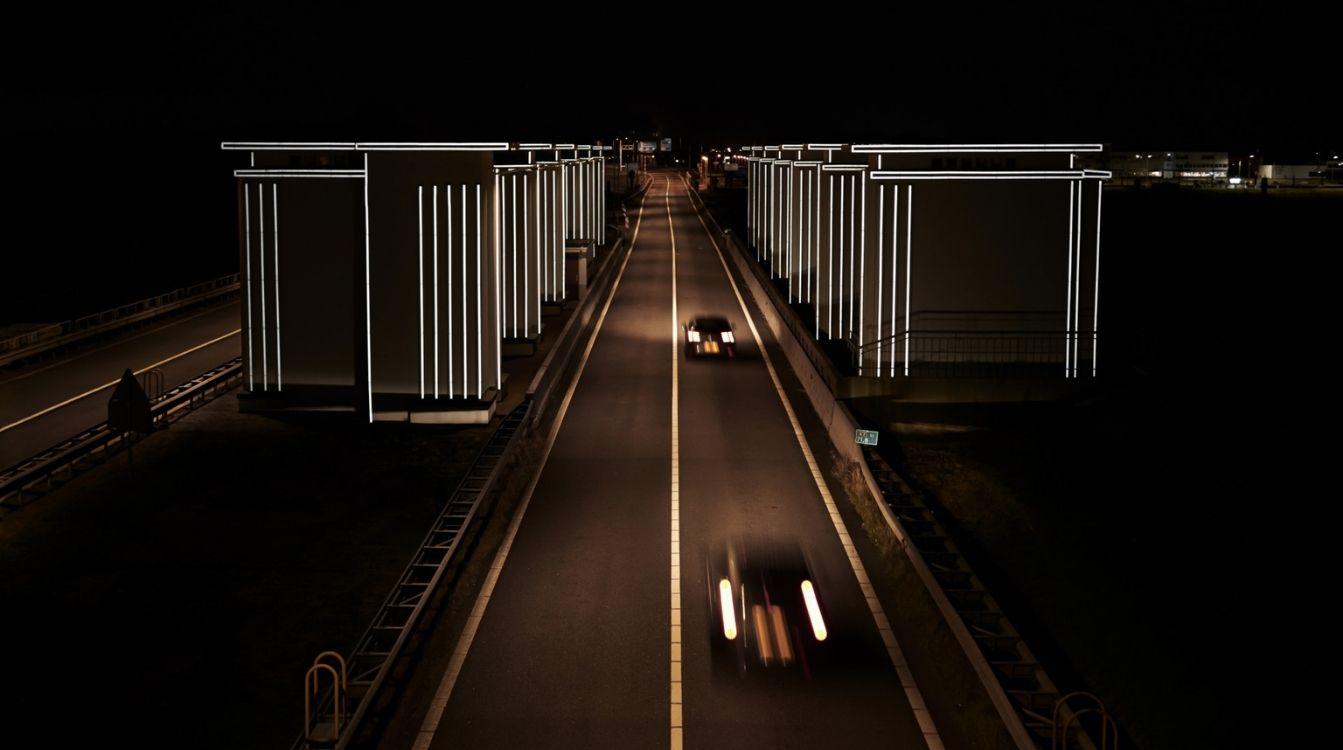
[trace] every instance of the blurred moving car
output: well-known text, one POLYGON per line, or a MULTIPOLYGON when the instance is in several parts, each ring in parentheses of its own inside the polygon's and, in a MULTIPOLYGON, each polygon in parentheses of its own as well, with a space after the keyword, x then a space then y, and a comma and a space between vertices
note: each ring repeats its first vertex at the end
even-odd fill
POLYGON ((692 319, 684 326, 685 334, 685 352, 687 357, 700 356, 722 356, 731 357, 735 356, 735 338, 730 323, 724 317, 710 316, 703 316, 692 319))
POLYGON ((719 554, 706 560, 709 594, 711 641, 719 654, 731 653, 741 674, 760 668, 796 668, 810 678, 810 665, 829 637, 824 607, 806 556, 796 542, 756 539, 732 542, 719 554))

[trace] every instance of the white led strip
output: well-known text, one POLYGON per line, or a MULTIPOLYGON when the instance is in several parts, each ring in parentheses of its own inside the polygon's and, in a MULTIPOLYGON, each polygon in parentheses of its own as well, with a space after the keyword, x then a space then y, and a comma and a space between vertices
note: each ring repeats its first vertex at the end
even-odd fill
POLYGON ((424 335, 424 230, 423 203, 423 186, 419 185, 417 190, 418 242, 418 262, 417 267, 419 283, 418 289, 419 335, 419 395, 422 400, 425 396, 425 358, 424 335))
POLYGON ((248 355, 248 390, 253 392, 254 388, 252 305, 252 297, 253 293, 250 257, 251 252, 250 205, 250 190, 246 183, 243 184, 245 222, 244 240, 245 244, 244 258, 245 262, 244 266, 247 294, 245 300, 248 355))
POLYGON ((260 278, 260 324, 262 335, 262 345, 261 349, 263 370, 263 391, 268 390, 267 329, 266 303, 265 299, 266 281, 265 239, 264 184, 258 183, 259 258, 260 278))
POLYGON ((278 187, 277 183, 272 183, 272 253, 274 264, 274 301, 276 344, 277 390, 282 390, 281 320, 280 311, 279 247, 278 236, 278 187))

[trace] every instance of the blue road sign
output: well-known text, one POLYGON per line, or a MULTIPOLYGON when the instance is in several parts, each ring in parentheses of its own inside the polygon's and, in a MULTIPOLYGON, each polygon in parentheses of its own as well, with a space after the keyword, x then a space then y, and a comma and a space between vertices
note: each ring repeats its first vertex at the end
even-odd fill
POLYGON ((876 446, 878 443, 879 432, 871 430, 856 429, 855 434, 855 443, 862 445, 876 446))

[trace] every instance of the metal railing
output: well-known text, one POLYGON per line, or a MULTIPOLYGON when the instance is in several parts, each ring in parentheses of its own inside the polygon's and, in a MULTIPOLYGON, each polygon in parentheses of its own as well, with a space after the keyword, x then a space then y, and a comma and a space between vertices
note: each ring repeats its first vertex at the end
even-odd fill
POLYGON ((0 340, 0 366, 19 358, 33 355, 80 338, 102 332, 168 312, 202 301, 234 292, 239 289, 239 274, 235 273, 93 314, 42 327, 0 340))
POLYGON ((467 531, 476 519, 516 445, 532 402, 526 399, 501 420, 464 475, 342 667, 349 675, 320 693, 305 680, 305 709, 303 733, 292 746, 296 750, 332 747, 342 750, 359 740, 381 691, 399 660, 407 654, 410 641, 446 576, 449 566, 456 561, 467 531), (353 710, 344 710, 348 701, 354 704, 353 710))
MULTIPOLYGON (((86 461, 105 455, 111 450, 137 438, 114 430, 104 421, 0 472, 0 504, 23 505, 26 497, 39 495, 54 486, 57 480, 74 472, 86 461)), ((153 404, 151 412, 156 426, 168 423, 207 402, 242 380, 242 360, 239 356, 173 388, 161 394, 153 404)))
POLYGON ((1006 378, 1056 375, 1062 372, 1065 360, 1065 344, 1070 333, 1061 331, 942 331, 904 331, 860 346, 848 341, 853 366, 860 375, 875 376, 894 374, 916 377, 964 378, 1006 378), (879 352, 881 356, 880 369, 875 361, 879 352))

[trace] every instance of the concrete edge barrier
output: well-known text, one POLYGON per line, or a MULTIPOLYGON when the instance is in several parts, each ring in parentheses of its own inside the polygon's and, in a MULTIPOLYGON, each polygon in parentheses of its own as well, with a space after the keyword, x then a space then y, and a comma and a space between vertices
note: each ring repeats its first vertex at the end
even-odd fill
POLYGON ((592 285, 558 335, 554 346, 550 349, 525 392, 525 398, 535 402, 528 417, 530 425, 541 419, 555 385, 568 369, 579 342, 584 338, 580 333, 589 330, 597 310, 611 292, 617 268, 621 265, 621 260, 632 248, 632 242, 622 235, 616 241, 593 280, 592 285))
POLYGON ((910 543, 908 534, 884 501, 879 486, 854 438, 859 425, 846 405, 837 399, 808 355, 805 343, 799 340, 778 309, 778 301, 769 293, 768 280, 762 280, 763 271, 754 263, 732 233, 722 230, 692 186, 691 193, 729 248, 729 256, 793 371, 807 393, 809 401, 825 427, 832 446, 841 457, 857 463, 868 491, 883 517, 897 544, 904 552, 934 601, 944 621, 951 630, 1019 750, 1036 750, 1037 746, 980 648, 945 593, 916 546, 910 543))

